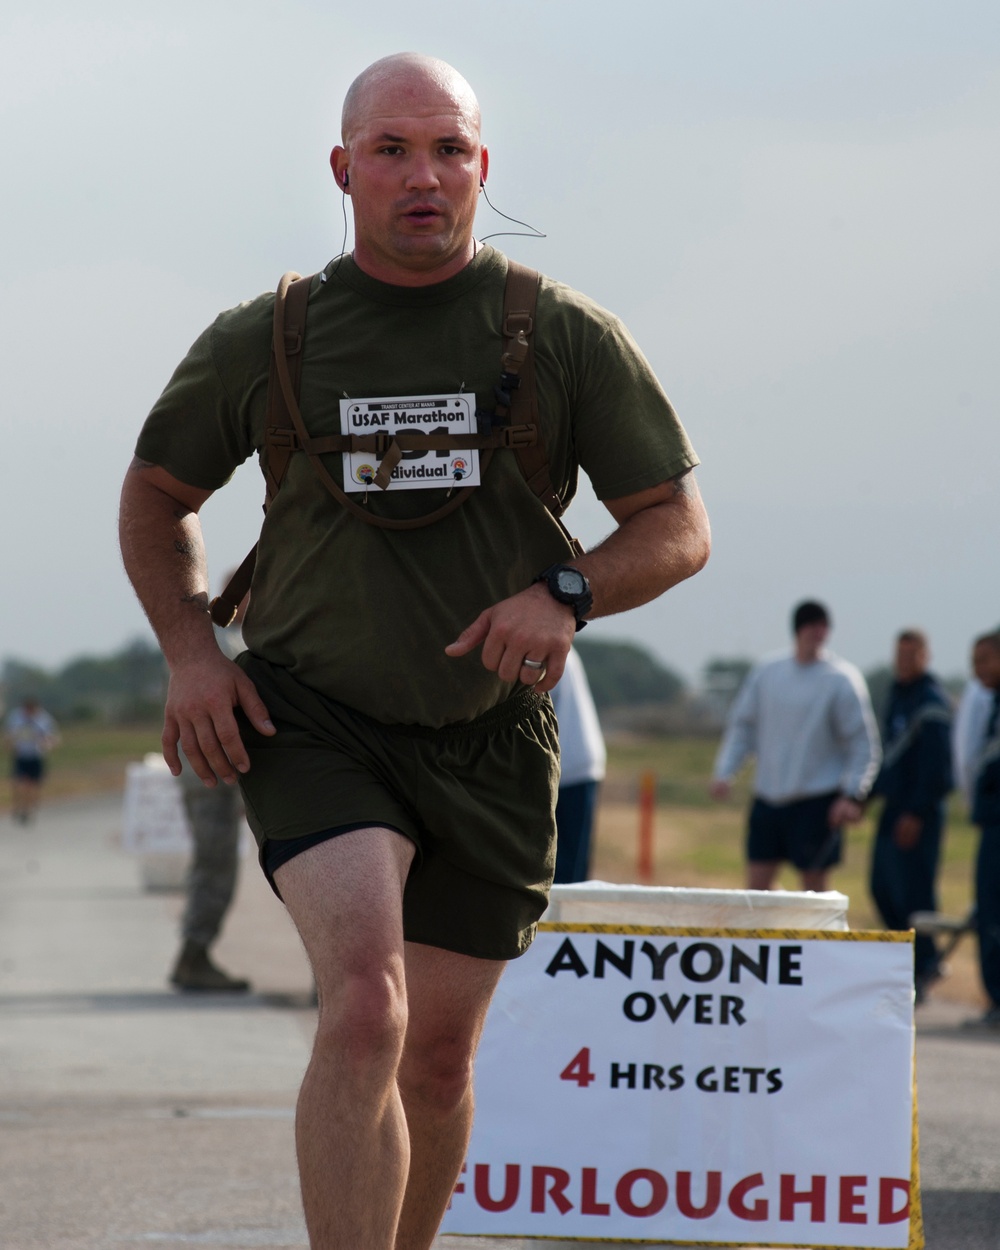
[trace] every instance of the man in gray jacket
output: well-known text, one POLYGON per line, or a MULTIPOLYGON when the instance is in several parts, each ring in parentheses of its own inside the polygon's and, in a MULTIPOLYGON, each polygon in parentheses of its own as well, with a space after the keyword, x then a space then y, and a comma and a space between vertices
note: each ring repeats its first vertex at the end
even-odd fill
POLYGON ((752 669, 732 707, 716 761, 711 793, 717 800, 729 797, 732 780, 749 756, 756 756, 756 771, 747 842, 748 889, 771 889, 784 860, 799 870, 802 890, 826 891, 831 869, 842 858, 843 826, 859 821, 881 759, 879 738, 867 688, 860 671, 824 648, 832 624, 826 607, 809 600, 797 606, 793 616, 794 652, 766 659, 752 669))

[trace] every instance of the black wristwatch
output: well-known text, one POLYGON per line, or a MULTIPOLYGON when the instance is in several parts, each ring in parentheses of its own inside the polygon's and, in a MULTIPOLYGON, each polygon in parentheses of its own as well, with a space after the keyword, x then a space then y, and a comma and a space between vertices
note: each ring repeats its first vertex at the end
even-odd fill
POLYGON ((572 607, 577 622, 576 627, 577 631, 583 628, 587 622, 583 619, 593 604, 593 597, 588 580, 577 568, 564 564, 556 564, 543 571, 533 581, 544 582, 551 595, 559 602, 572 607))

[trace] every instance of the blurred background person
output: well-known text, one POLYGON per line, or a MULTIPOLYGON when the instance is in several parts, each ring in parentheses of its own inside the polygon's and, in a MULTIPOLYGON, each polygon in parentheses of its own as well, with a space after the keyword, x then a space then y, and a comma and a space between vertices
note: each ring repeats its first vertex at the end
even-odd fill
POLYGON ((45 776, 47 753, 59 743, 58 727, 51 715, 42 708, 34 696, 26 696, 21 703, 10 712, 5 723, 5 740, 11 752, 12 778, 12 817, 16 822, 27 824, 34 818, 40 798, 41 788, 45 776))
POLYGON ((752 669, 733 704, 716 761, 710 791, 715 799, 729 798, 732 780, 749 757, 756 757, 753 802, 749 813, 747 847, 749 889, 771 889, 783 861, 790 861, 799 872, 802 890, 826 891, 830 869, 842 859, 843 825, 858 822, 881 760, 879 738, 867 687, 859 669, 825 649, 832 622, 825 606, 812 600, 798 604, 792 615, 793 652, 766 659, 752 669))
MULTIPOLYGON (((927 637, 917 629, 900 631, 895 644, 894 677, 883 719, 883 762, 872 793, 885 798, 872 849, 870 884, 872 896, 887 929, 909 930, 911 915, 918 911, 937 911, 936 880, 945 821, 945 799, 952 786, 951 708, 947 695, 929 670, 930 654, 927 637)), ((941 976, 937 947, 932 936, 919 934, 915 938, 914 973, 917 1003, 923 1000, 930 985, 941 976)))
POLYGON ((977 754, 981 746, 992 707, 993 692, 986 687, 973 674, 964 687, 955 713, 953 736, 953 767, 956 788, 961 792, 970 813, 973 801, 974 769, 977 754))
POLYGON ((606 748, 584 667, 577 652, 571 649, 567 656, 564 674, 550 693, 558 721, 561 771, 556 811, 557 843, 554 884, 563 884, 588 880, 590 873, 592 834, 600 786, 605 774, 606 748))
MULTIPOLYGON (((213 789, 205 786, 181 751, 182 771, 178 780, 192 837, 192 856, 186 883, 186 899, 181 921, 182 945, 169 977, 172 985, 180 991, 245 992, 250 989, 249 981, 231 976, 213 961, 208 951, 217 938, 233 898, 237 882, 243 806, 239 787, 218 783, 213 789)), ((239 607, 232 623, 225 628, 214 626, 218 646, 230 660, 245 650, 241 628, 250 596, 246 596, 239 607)))
POLYGON ((990 633, 977 638, 973 648, 972 663, 976 679, 990 695, 989 715, 977 743, 973 743, 968 768, 972 794, 971 820, 981 829, 975 869, 976 926, 978 934, 981 980, 990 1003, 982 1017, 966 1023, 977 1026, 1000 1030, 1000 633, 990 633))

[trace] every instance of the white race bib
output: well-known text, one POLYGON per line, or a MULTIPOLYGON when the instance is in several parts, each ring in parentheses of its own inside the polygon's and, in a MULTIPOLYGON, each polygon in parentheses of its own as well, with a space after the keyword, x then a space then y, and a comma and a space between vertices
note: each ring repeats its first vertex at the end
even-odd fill
MULTIPOLYGON (((475 394, 451 394, 431 396, 387 397, 340 401, 341 432, 346 435, 412 433, 435 434, 476 434, 475 394)), ((475 486, 480 484, 479 450, 406 450, 392 473, 387 490, 475 486)), ((369 488, 380 464, 373 453, 347 452, 343 454, 344 491, 363 492, 369 488)))

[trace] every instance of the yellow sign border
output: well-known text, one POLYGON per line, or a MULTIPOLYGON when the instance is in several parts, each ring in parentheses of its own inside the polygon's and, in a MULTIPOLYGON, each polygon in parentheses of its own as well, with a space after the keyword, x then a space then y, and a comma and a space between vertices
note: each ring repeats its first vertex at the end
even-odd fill
POLYGON ((914 931, 874 930, 827 930, 762 928, 758 929, 724 927, 639 925, 635 924, 607 924, 540 921, 537 926, 538 932, 583 932, 632 935, 705 936, 736 938, 757 938, 771 940, 788 939, 817 941, 914 942, 914 931))

